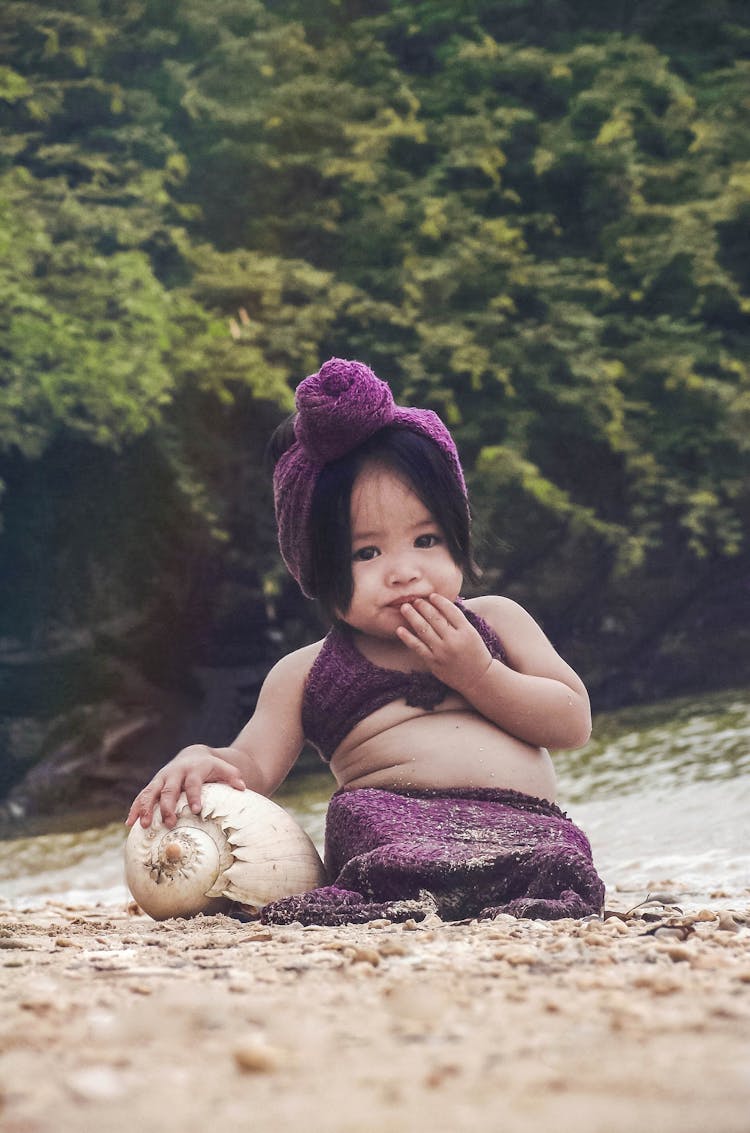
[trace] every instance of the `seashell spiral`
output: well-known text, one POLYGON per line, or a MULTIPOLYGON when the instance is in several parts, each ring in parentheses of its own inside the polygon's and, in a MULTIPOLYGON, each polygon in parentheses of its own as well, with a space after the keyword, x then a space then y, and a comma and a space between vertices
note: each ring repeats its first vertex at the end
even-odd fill
POLYGON ((204 784, 201 794, 202 809, 198 815, 191 811, 184 792, 177 801, 177 823, 170 830, 163 825, 159 809, 155 810, 151 826, 144 829, 138 821, 132 828, 125 845, 125 869, 127 885, 139 906, 155 920, 220 912, 232 901, 257 909, 275 900, 302 893, 325 884, 324 866, 309 836, 283 808, 264 796, 248 790, 240 791, 223 784, 204 784))

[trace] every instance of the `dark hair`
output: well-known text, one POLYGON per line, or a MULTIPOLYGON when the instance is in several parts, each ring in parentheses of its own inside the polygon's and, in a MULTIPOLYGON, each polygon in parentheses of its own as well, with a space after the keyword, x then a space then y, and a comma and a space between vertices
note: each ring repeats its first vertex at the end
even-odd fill
POLYGON ((272 475, 275 465, 281 457, 292 445, 296 440, 294 427, 297 415, 293 413, 288 416, 276 427, 269 440, 264 453, 264 466, 268 474, 272 475))
POLYGON ((366 460, 377 460, 407 482, 443 531, 451 557, 471 581, 477 581, 479 572, 472 556, 469 505, 463 490, 446 456, 436 444, 426 436, 403 426, 391 425, 381 428, 349 454, 325 466, 319 476, 312 495, 310 519, 310 558, 312 590, 331 622, 337 621, 350 604, 353 593, 350 510, 353 485, 366 460))

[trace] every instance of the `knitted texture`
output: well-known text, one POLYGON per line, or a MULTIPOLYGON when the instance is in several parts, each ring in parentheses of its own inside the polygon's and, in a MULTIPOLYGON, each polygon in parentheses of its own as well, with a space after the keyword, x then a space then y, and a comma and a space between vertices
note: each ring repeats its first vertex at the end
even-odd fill
MULTIPOLYGON (((307 678, 302 703, 302 722, 305 738, 314 745, 327 762, 344 738, 359 722, 378 709, 402 697, 407 705, 432 710, 445 698, 450 689, 430 672, 393 670, 380 667, 367 659, 357 648, 355 637, 344 629, 334 628, 327 636, 307 678)), ((493 657, 505 661, 505 655, 500 639, 487 621, 458 603, 459 607, 483 639, 493 657)))
POLYGON ((315 484, 324 466, 351 452, 377 431, 387 425, 399 425, 428 437, 445 453, 465 494, 465 483, 457 451, 450 433, 437 415, 430 410, 396 406, 389 386, 362 362, 331 358, 318 371, 301 382, 296 391, 295 441, 279 459, 274 472, 274 496, 280 551, 290 572, 308 597, 314 597, 310 568, 310 507, 315 484))
POLYGON ((555 804, 511 790, 469 789, 395 791, 364 788, 337 792, 330 802, 327 818, 325 861, 331 885, 267 905, 260 916, 267 923, 340 924, 387 916, 396 921, 406 915, 421 920, 432 907, 444 919, 491 918, 503 913, 531 919, 580 918, 602 912, 605 888, 594 867, 589 840, 555 804))

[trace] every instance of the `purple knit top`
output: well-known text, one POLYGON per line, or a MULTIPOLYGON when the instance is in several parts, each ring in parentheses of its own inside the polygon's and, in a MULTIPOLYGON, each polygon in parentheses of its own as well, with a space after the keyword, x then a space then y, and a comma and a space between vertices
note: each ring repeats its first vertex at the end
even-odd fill
MULTIPOLYGON (((317 748, 324 760, 328 761, 345 737, 359 722, 378 709, 402 697, 407 705, 432 710, 442 701, 451 689, 430 672, 393 670, 381 667, 368 660, 356 647, 353 634, 335 626, 327 635, 307 678, 302 701, 302 721, 305 738, 317 748)), ((493 657, 505 662, 505 652, 498 636, 486 620, 458 603, 461 610, 483 639, 493 657)))

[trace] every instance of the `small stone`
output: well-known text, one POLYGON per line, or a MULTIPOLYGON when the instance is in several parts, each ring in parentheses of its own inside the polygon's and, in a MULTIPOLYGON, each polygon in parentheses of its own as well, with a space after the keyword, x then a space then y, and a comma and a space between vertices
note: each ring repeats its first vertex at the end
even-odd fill
POLYGON ((675 962, 681 962, 690 961, 692 956, 691 950, 683 944, 669 944, 665 949, 666 954, 675 962))
POLYGON ((59 1006, 58 1002, 54 996, 40 991, 36 991, 28 994, 19 1000, 19 1005, 21 1009, 32 1012, 36 1014, 44 1014, 53 1010, 59 1006))
POLYGON ((513 966, 528 965, 532 965, 536 963, 538 959, 537 953, 533 950, 526 948, 516 948, 497 949, 493 954, 493 959, 503 960, 513 966))
POLYGON ((251 1035, 237 1042, 233 1049, 233 1056, 238 1069, 250 1073, 266 1073, 276 1070, 282 1062, 282 1054, 279 1049, 268 1044, 266 1040, 260 1036, 251 1035))
POLYGON ((68 1080, 68 1085, 72 1093, 83 1100, 92 1101, 106 1101, 121 1097, 127 1092, 127 1087, 123 1078, 110 1067, 106 1066, 93 1066, 81 1070, 72 1075, 68 1080))
POLYGON ((593 914, 591 916, 582 919, 579 924, 579 928, 584 934, 595 933, 599 933, 603 930, 605 922, 602 921, 601 918, 593 914))
POLYGON ((355 947, 351 949, 351 963, 367 963, 376 968, 380 963, 381 957, 378 951, 374 949, 365 947, 355 947))
MULTIPOLYGON (((515 929, 518 925, 518 919, 510 914, 498 914, 487 923, 491 924, 493 928, 502 929, 515 929)), ((488 936, 502 935, 503 936, 508 934, 505 932, 499 933, 488 932, 488 936)))
POLYGON ((427 1088, 434 1089, 442 1085, 447 1079, 459 1075, 460 1071, 459 1067, 454 1064, 446 1064, 434 1067, 427 1075, 424 1083, 427 1088))
POLYGON ((650 992, 655 995, 660 996, 670 995, 680 990, 682 984, 674 978, 667 975, 657 974, 652 975, 638 975, 633 978, 632 985, 636 988, 641 988, 650 992))
POLYGON ((587 945, 597 947, 609 947, 611 942, 604 933, 598 932, 593 932, 589 931, 583 938, 587 945))
POLYGON ((408 954, 408 950, 399 940, 385 940, 378 943, 378 951, 382 957, 397 956, 404 956, 408 954))
POLYGON ((719 912, 718 925, 719 931, 738 932, 740 927, 735 920, 731 912, 725 911, 719 912))
POLYGON ((652 935, 658 939, 667 940, 672 940, 681 941, 685 939, 687 933, 684 927, 680 926, 661 926, 654 931, 652 935))

